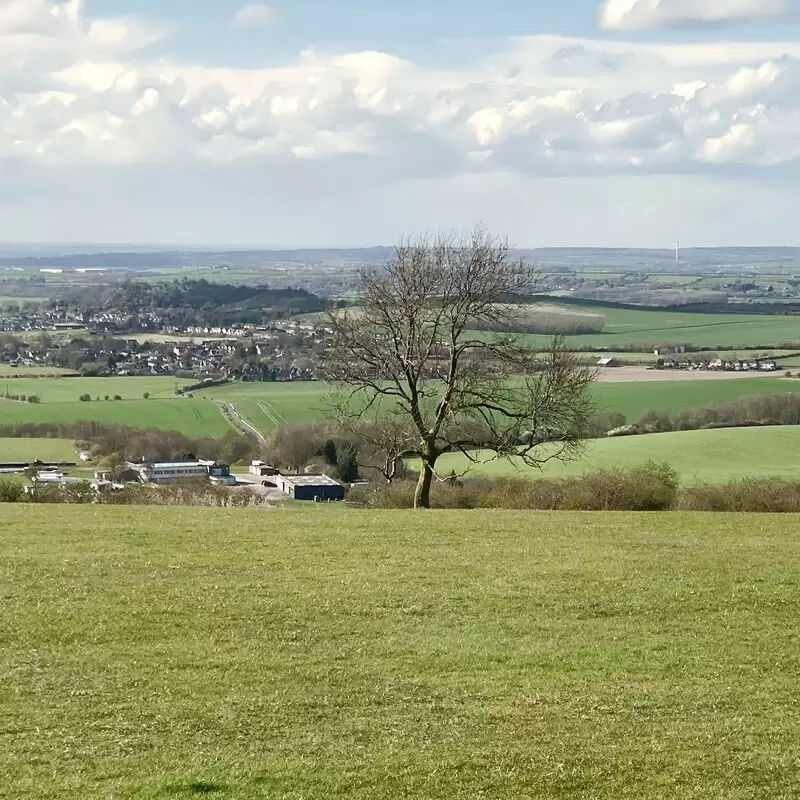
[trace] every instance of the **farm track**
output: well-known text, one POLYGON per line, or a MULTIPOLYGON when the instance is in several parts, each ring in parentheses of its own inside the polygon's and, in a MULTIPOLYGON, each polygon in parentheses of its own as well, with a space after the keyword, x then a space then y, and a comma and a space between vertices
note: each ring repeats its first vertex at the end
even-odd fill
POLYGON ((246 419, 240 415, 233 403, 223 402, 220 406, 225 408, 234 422, 247 433, 255 436, 262 443, 266 441, 266 437, 246 419))

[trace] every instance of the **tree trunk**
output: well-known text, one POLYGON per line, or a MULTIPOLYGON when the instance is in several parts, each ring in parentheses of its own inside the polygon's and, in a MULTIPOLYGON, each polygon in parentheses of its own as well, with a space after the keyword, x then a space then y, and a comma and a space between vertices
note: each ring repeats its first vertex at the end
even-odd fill
POLYGON ((415 492, 414 501, 414 508, 430 508, 430 492, 433 476, 433 462, 423 459, 415 492))

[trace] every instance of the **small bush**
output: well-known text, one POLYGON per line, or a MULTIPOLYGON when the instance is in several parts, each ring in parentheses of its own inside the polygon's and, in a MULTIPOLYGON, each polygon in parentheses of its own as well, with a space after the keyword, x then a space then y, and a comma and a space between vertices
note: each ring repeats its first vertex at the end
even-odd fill
POLYGON ((27 402, 33 404, 40 404, 41 400, 39 396, 37 395, 29 395, 27 398, 27 402))
POLYGON ((738 512, 789 513, 800 512, 800 483, 788 481, 777 479, 744 479, 721 485, 701 485, 683 488, 673 506, 677 510, 738 512))
POLYGON ((90 402, 92 399, 91 395, 87 393, 85 393, 80 395, 79 400, 82 402, 90 402))
POLYGON ((122 399, 121 395, 117 394, 116 393, 113 397, 113 400, 116 401, 122 400, 122 399))
POLYGON ((0 479, 0 503, 11 503, 20 502, 24 497, 24 489, 22 484, 16 481, 8 479, 0 479))

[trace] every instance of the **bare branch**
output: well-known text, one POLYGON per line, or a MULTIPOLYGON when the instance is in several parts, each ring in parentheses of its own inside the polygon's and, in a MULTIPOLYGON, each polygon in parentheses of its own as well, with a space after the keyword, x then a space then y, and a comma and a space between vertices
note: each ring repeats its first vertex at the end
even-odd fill
POLYGON ((557 340, 545 354, 532 350, 514 330, 525 309, 519 299, 530 290, 533 274, 530 265, 512 259, 508 243, 477 229, 465 237, 445 233, 400 244, 384 270, 363 274, 359 309, 331 309, 326 317, 335 343, 334 354, 325 366, 326 377, 336 388, 329 406, 342 428, 362 437, 380 457, 382 474, 391 481, 401 460, 412 455, 421 458, 417 505, 428 505, 428 493, 438 457, 447 452, 462 452, 468 461, 476 461, 478 449, 495 459, 518 456, 524 463, 534 465, 553 458, 568 458, 578 449, 585 418, 591 411, 587 389, 595 376, 577 365, 571 353, 557 340), (541 444, 556 442, 542 451, 541 444))

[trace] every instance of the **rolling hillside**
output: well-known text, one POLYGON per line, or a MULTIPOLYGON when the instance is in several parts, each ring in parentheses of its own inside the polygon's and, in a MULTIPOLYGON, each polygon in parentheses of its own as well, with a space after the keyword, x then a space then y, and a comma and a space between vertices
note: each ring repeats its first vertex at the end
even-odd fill
MULTIPOLYGON (((532 477, 555 477, 581 474, 606 468, 637 466, 649 460, 669 463, 678 471, 684 483, 719 483, 743 477, 780 477, 800 481, 800 425, 762 428, 738 428, 679 432, 594 440, 587 442, 585 451, 581 459, 565 464, 550 462, 540 471, 528 468, 518 462, 497 461, 475 466, 469 474, 480 475, 532 477)), ((468 466, 466 459, 458 455, 448 455, 441 458, 436 465, 441 475, 454 470, 459 473, 468 466)))

